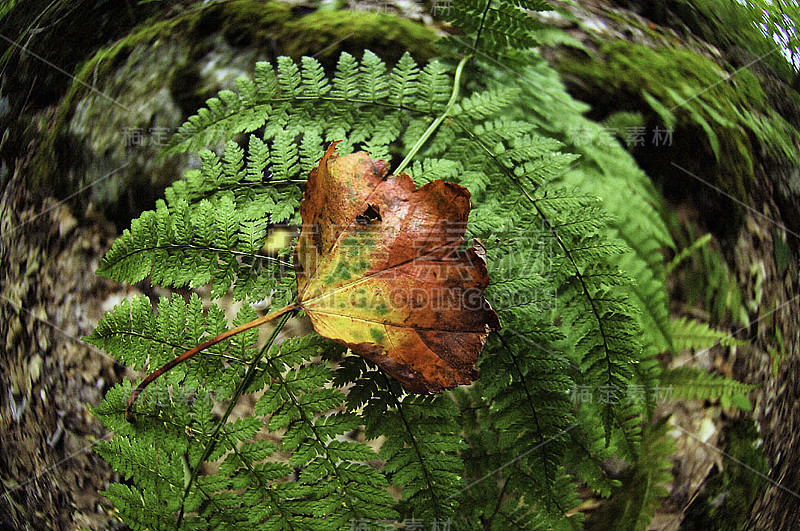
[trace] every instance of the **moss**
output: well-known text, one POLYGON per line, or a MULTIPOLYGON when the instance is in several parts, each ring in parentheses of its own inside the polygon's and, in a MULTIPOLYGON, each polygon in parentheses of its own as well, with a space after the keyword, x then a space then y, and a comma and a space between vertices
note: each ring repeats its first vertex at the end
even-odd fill
MULTIPOLYGON (((147 45, 157 40, 183 35, 197 43, 189 54, 189 60, 198 59, 209 50, 204 38, 218 30, 232 46, 255 46, 261 49, 273 48, 276 43, 282 53, 298 59, 302 55, 315 54, 322 60, 338 55, 338 51, 346 50, 357 55, 367 47, 387 60, 398 59, 407 48, 422 62, 436 55, 432 42, 437 38, 434 31, 424 26, 392 15, 350 11, 317 11, 302 17, 295 17, 290 6, 276 2, 260 2, 252 0, 236 0, 189 11, 167 20, 150 20, 134 29, 128 36, 99 50, 80 67, 70 88, 59 107, 53 131, 60 131, 72 113, 76 99, 123 62, 134 47, 147 45)), ((179 65, 178 78, 185 81, 181 73, 191 73, 191 66, 179 65)), ((197 98, 190 98, 194 104, 197 98)))
POLYGON ((286 54, 296 58, 313 53, 322 63, 327 59, 338 57, 339 50, 346 51, 358 57, 364 49, 370 49, 389 63, 399 59, 405 50, 410 50, 418 61, 425 61, 438 54, 433 46, 433 41, 438 37, 433 30, 414 22, 389 14, 354 11, 327 11, 319 10, 294 21, 286 26, 281 33, 279 43, 286 54))
POLYGON ((581 61, 568 61, 558 66, 559 70, 577 75, 583 79, 592 80, 625 93, 640 93, 643 89, 666 97, 664 89, 668 87, 676 89, 682 86, 689 86, 698 92, 706 90, 718 96, 739 104, 748 99, 760 107, 766 102, 764 93, 754 75, 745 69, 728 81, 723 81, 727 74, 721 67, 711 60, 687 48, 664 46, 654 48, 618 40, 604 43, 600 49, 601 58, 589 62, 581 61))
POLYGON ((756 76, 750 71, 746 69, 741 69, 737 71, 735 79, 736 88, 743 99, 758 103, 759 107, 763 108, 764 105, 767 101, 766 95, 756 76))
MULTIPOLYGON (((275 2, 258 2, 251 0, 237 0, 217 5, 215 9, 205 14, 203 24, 209 25, 213 19, 217 18, 219 22, 219 27, 213 31, 220 31, 227 42, 232 45, 240 47, 255 46, 264 49, 270 48, 284 28, 292 22, 295 18, 289 5, 275 2)), ((199 35, 209 35, 209 31, 205 30, 199 35)))

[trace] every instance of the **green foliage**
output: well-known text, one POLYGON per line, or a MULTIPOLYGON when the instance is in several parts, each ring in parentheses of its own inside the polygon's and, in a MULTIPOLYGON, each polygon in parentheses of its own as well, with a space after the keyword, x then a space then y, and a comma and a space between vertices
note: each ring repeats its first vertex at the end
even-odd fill
MULTIPOLYGON (((242 77, 237 81, 238 93, 223 91, 181 127, 168 146, 167 153, 204 148, 218 140, 232 138, 235 134, 251 132, 267 124, 260 140, 294 146, 295 136, 302 135, 306 153, 322 149, 322 143, 344 138, 338 149, 342 154, 351 151, 355 143, 368 145, 380 153, 405 129, 417 130, 442 110, 449 95, 450 83, 443 67, 435 60, 420 71, 409 55, 405 55, 388 75, 384 63, 371 52, 366 51, 361 63, 348 53, 341 54, 332 80, 324 76, 319 62, 309 57, 304 58, 300 67, 287 57, 279 58, 276 70, 270 63, 257 63, 254 81, 242 77)), ((295 169, 284 159, 280 168, 285 179, 295 169)), ((274 150, 283 156, 283 150, 274 150)))
POLYGON ((770 366, 773 377, 777 377, 781 364, 787 357, 787 352, 783 336, 776 322, 774 329, 776 347, 772 347, 768 350, 770 357, 770 366))
POLYGON ((696 11, 698 24, 703 18, 708 23, 698 32, 707 41, 727 50, 735 46, 752 53, 753 59, 768 65, 789 83, 797 73, 798 44, 795 27, 796 21, 800 20, 800 12, 796 3, 790 2, 763 0, 752 0, 721 3, 710 0, 694 0, 690 3, 685 1, 685 10, 696 11))
POLYGON ((759 147, 779 160, 798 161, 794 147, 799 133, 769 102, 756 76, 745 68, 732 72, 688 48, 665 46, 654 49, 644 45, 619 40, 602 43, 599 56, 589 61, 577 60, 565 61, 559 65, 559 70, 579 77, 583 83, 590 83, 602 91, 614 94, 625 94, 627 99, 641 98, 660 119, 659 128, 683 128, 686 134, 696 133, 705 137, 709 151, 725 169, 719 185, 737 198, 744 198, 749 181, 744 177, 753 175, 753 158, 759 147))
POLYGON ((666 272, 669 274, 682 262, 692 255, 697 249, 707 244, 711 239, 712 235, 708 233, 693 242, 687 247, 681 250, 669 263, 666 268, 666 272))
POLYGON ((525 49, 538 44, 532 32, 545 26, 531 19, 525 11, 545 11, 553 9, 548 3, 542 0, 454 0, 447 11, 449 21, 474 37, 472 47, 490 53, 508 48, 525 49))
POLYGON ((671 469, 673 465, 668 457, 675 449, 671 438, 667 434, 670 428, 666 417, 655 426, 647 430, 647 434, 642 443, 642 450, 637 461, 631 466, 627 467, 621 475, 621 486, 614 490, 610 503, 604 506, 593 518, 592 523, 599 529, 617 529, 629 531, 646 531, 658 507, 660 498, 670 494, 666 487, 672 480, 671 469))
POLYGON ((697 227, 690 223, 682 225, 672 216, 669 223, 682 250, 676 256, 669 268, 685 291, 688 304, 702 306, 718 323, 728 318, 744 326, 749 326, 749 318, 738 280, 732 272, 720 250, 719 245, 706 235, 700 236, 697 227))
POLYGON ((695 349, 708 348, 717 344, 724 346, 730 346, 747 344, 745 341, 738 340, 726 332, 712 329, 705 323, 689 319, 684 317, 680 317, 671 321, 670 325, 672 330, 671 334, 673 339, 674 352, 678 352, 685 349, 695 349))
MULTIPOLYGON (((145 212, 126 230, 103 259, 98 273, 120 281, 137 282, 150 275, 151 281, 168 287, 197 286, 211 282, 212 297, 224 295, 233 286, 234 298, 241 300, 247 296, 264 299, 279 285, 287 263, 283 259, 258 254, 270 225, 291 219, 302 196, 296 185, 290 185, 285 175, 295 170, 297 154, 289 150, 271 154, 261 140, 255 139, 250 141, 250 150, 245 165, 242 149, 232 142, 228 143, 222 158, 207 150, 200 151, 201 169, 187 172, 185 180, 177 182, 166 191, 166 201, 160 200, 155 211, 145 212), (264 186, 264 169, 271 161, 274 167, 275 184, 270 187, 264 186)), ((282 139, 280 135, 276 142, 279 147, 282 139)))
MULTIPOLYGON (((721 377, 690 367, 679 367, 666 370, 662 373, 661 380, 662 386, 668 388, 675 399, 701 400, 708 399, 722 399, 724 403, 731 400, 738 395, 743 397, 755 388, 755 386, 745 384, 726 378, 721 377)), ((737 399, 733 401, 735 405, 749 404, 747 400, 737 399)), ((749 405, 741 408, 745 410, 750 410, 749 405)))
MULTIPOLYGON (((451 521, 459 529, 581 529, 579 484, 604 497, 626 488, 637 497, 628 513, 637 530, 647 523, 665 491, 658 486, 669 477, 664 429, 649 427, 655 401, 649 397, 662 376, 654 355, 673 347, 661 250, 672 245, 654 188, 621 147, 567 146, 577 153, 561 152, 575 127, 600 128, 582 116, 586 108, 568 97, 555 72, 534 52, 506 49, 525 46, 524 31, 535 31, 519 16, 506 37, 491 36, 511 8, 542 8, 540 3, 462 5, 466 14, 482 8, 492 22, 474 27, 473 47, 508 56, 520 69, 504 71, 473 57, 466 65, 465 86, 453 87, 452 66, 445 59, 420 66, 407 53, 391 68, 369 51, 360 60, 344 52, 331 75, 313 57, 257 64, 255 78, 237 80, 238 92, 224 91, 182 126, 168 151, 199 150, 201 165, 167 190, 165 201, 133 222, 105 257, 99 273, 124 282, 149 281, 167 288, 211 286, 212 298, 230 292, 245 304, 233 324, 253 319, 252 302, 266 300, 277 307, 294 299, 290 250, 260 255, 265 238, 279 222, 297 223, 302 183, 329 141, 340 140, 339 153, 362 149, 391 160, 423 145, 409 169, 418 185, 440 177, 466 186, 472 194, 469 235, 483 241, 492 283, 486 292, 504 327, 491 336, 477 364, 482 376, 474 385, 435 396, 410 395, 361 357, 343 354, 343 348, 312 333, 273 345, 257 348, 256 332, 232 337, 172 371, 142 395, 129 425, 123 414, 131 384, 115 386, 94 413, 118 436, 97 450, 133 485, 112 484, 105 492, 134 529, 254 528, 275 529, 338 529, 410 518, 429 526, 451 521), (631 483, 622 485, 601 466, 612 457, 632 463, 631 483), (242 394, 252 395, 255 411, 233 419, 233 406, 242 394), (229 403, 221 418, 211 414, 215 400, 229 403), (604 400, 582 400, 579 389, 602 394, 604 400), (644 399, 631 398, 631 389, 645 390, 644 399)), ((146 297, 124 302, 108 313, 88 340, 130 365, 152 369, 226 328, 224 312, 213 304, 205 313, 198 296, 162 298, 155 311, 146 297)))

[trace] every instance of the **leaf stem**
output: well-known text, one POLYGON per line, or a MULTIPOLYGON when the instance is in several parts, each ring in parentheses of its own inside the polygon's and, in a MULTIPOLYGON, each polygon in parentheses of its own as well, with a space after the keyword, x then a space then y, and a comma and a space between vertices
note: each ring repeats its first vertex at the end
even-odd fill
POLYGON ((128 401, 125 412, 126 419, 131 422, 130 410, 133 404, 144 389, 151 383, 159 377, 179 364, 189 359, 198 353, 230 337, 295 311, 300 308, 296 301, 285 307, 229 330, 183 353, 148 375, 133 391, 128 401))
POLYGON ((399 174, 410 164, 412 160, 425 143, 450 113, 458 98, 460 90, 460 81, 463 70, 467 62, 473 55, 467 55, 461 59, 457 67, 454 78, 454 82, 451 96, 445 109, 428 128, 412 147, 404 159, 393 173, 399 174))
POLYGON ((217 443, 219 434, 233 410, 240 397, 250 385, 255 377, 260 361, 267 352, 290 317, 300 308, 297 303, 293 303, 281 309, 238 327, 242 331, 281 316, 281 319, 271 333, 266 343, 251 363, 244 377, 235 390, 224 413, 209 438, 209 442, 193 470, 184 492, 176 528, 179 528, 184 516, 184 504, 187 497, 203 463, 208 459, 217 443))

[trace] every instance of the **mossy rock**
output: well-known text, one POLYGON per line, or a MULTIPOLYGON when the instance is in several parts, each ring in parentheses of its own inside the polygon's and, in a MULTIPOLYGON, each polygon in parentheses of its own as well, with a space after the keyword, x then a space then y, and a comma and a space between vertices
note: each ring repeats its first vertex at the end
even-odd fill
POLYGON ((143 210, 151 208, 162 190, 196 162, 187 155, 157 158, 170 135, 210 97, 223 89, 235 89, 235 77, 252 74, 256 61, 273 61, 281 54, 298 59, 303 55, 314 55, 327 67, 333 68, 341 50, 358 56, 368 48, 391 63, 408 49, 420 63, 436 55, 432 42, 437 38, 435 31, 422 25, 390 14, 349 11, 322 10, 298 16, 287 3, 234 0, 187 11, 167 19, 151 20, 133 29, 127 36, 91 55, 77 72, 76 79, 54 115, 43 128, 45 140, 33 163, 37 188, 63 197, 82 187, 89 186, 82 208, 91 201, 123 227, 143 210))
POLYGON ((432 44, 437 37, 435 30, 409 20, 399 18, 391 14, 356 11, 324 11, 320 10, 287 24, 279 40, 286 55, 297 58, 303 55, 315 54, 316 58, 324 64, 334 62, 341 51, 346 51, 359 58, 364 49, 369 49, 389 63, 397 62, 406 50, 411 51, 417 61, 426 61, 440 54, 432 44))

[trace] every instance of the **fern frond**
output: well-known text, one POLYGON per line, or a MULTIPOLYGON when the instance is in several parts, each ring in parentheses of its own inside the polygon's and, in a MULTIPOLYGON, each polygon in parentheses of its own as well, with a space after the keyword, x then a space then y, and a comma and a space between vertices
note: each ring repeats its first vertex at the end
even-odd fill
POLYGON ((174 529, 174 526, 168 526, 165 522, 170 522, 173 517, 172 508, 162 503, 158 493, 119 483, 112 483, 101 493, 114 503, 124 521, 134 529, 155 529, 159 530, 174 529))
POLYGON ((734 346, 747 344, 747 341, 738 340, 729 333, 712 329, 708 324, 685 317, 680 317, 670 321, 671 332, 674 339, 674 352, 679 352, 686 349, 698 349, 709 348, 718 343, 723 346, 734 346))
POLYGON ((413 102, 419 89, 417 81, 420 73, 419 67, 408 52, 405 52, 391 73, 389 84, 389 102, 402 107, 408 103, 413 102))
POLYGON ((449 98, 452 86, 452 82, 448 74, 447 67, 441 61, 433 60, 426 65, 419 74, 418 103, 422 109, 430 113, 435 113, 441 111, 449 98))
MULTIPOLYGON (((223 330, 227 324, 222 309, 213 305, 205 317, 202 304, 197 294, 193 294, 188 304, 180 297, 176 295, 169 299, 162 297, 155 313, 149 298, 142 296, 124 301, 105 314, 91 335, 83 339, 106 351, 124 363, 138 369, 148 366, 157 367, 172 359, 195 344, 201 342, 200 338, 207 334, 215 335, 223 330)), ((209 371, 213 372, 220 364, 217 354, 228 344, 223 344, 215 349, 210 349, 203 365, 209 365, 209 371)), ((185 367, 180 367, 166 376, 165 381, 170 384, 181 382, 185 377, 185 367)))
POLYGON ((393 485, 402 486, 402 500, 397 509, 403 515, 443 521, 453 516, 458 506, 457 493, 464 487, 462 478, 463 462, 457 452, 465 447, 459 435, 460 427, 456 421, 458 412, 452 402, 444 396, 422 397, 409 396, 401 401, 397 400, 382 414, 367 423, 365 436, 372 438, 382 435, 386 438, 381 446, 380 455, 385 462, 385 470, 393 485))
MULTIPOLYGON (((101 450, 117 470, 136 481, 135 489, 112 486, 109 492, 135 523, 146 499, 160 505, 155 514, 182 528, 340 529, 361 519, 453 519, 466 529, 581 528, 579 484, 607 497, 627 487, 606 475, 601 463, 612 456, 637 464, 635 483, 648 489, 630 505, 637 527, 651 516, 665 479, 664 443, 647 425, 656 401, 650 396, 676 376, 662 374, 655 355, 684 341, 669 322, 662 251, 673 244, 661 216, 657 191, 619 145, 604 150, 573 145, 569 136, 572 127, 600 127, 581 116, 587 108, 569 97, 553 71, 533 52, 509 50, 531 46, 537 24, 525 12, 548 7, 537 0, 454 0, 454 17, 480 15, 484 21, 472 26, 475 48, 506 54, 526 66, 513 74, 475 61, 460 98, 444 60, 419 67, 407 53, 391 69, 370 51, 359 60, 344 52, 331 75, 313 58, 257 64, 254 80, 237 79, 237 92, 223 91, 187 122, 169 146, 172 152, 200 148, 200 166, 171 187, 154 211, 143 213, 113 246, 101 265, 102 274, 131 283, 146 278, 165 287, 210 285, 214 298, 229 292, 237 299, 291 301, 294 281, 287 247, 270 256, 259 254, 272 227, 286 221, 298 223, 303 178, 316 166, 325 142, 339 141, 338 153, 365 149, 388 160, 415 147, 410 172, 419 185, 440 178, 463 184, 472 194, 469 235, 481 239, 492 283, 484 292, 500 315, 504 329, 490 337, 477 365, 482 377, 471 387, 432 397, 409 395, 360 356, 343 356, 342 348, 313 334, 255 351, 256 331, 222 342, 173 372, 144 396, 134 426, 121 419, 130 385, 114 387, 96 413, 120 435, 101 450), (238 396, 257 393, 255 415, 227 421, 238 396), (212 413, 215 398, 231 403, 221 420, 212 413), (362 430, 377 450, 346 435, 362 430), (245 150, 231 135, 252 131, 245 150), (575 393, 580 387, 599 399, 581 402, 575 393), (200 474, 204 462, 219 462, 216 472, 200 474), (388 489, 400 489, 401 500, 395 504, 388 489)), ((136 299, 113 310, 88 339, 137 368, 162 363, 225 327, 224 313, 213 304, 206 315, 194 294, 187 304, 178 296, 160 301, 155 312, 147 299, 136 299)), ((708 332, 685 323, 695 344, 710 340, 708 332)), ((245 304, 233 324, 251 321, 256 313, 245 304)), ((140 526, 158 528, 161 524, 143 516, 140 526)))
POLYGON ((311 57, 305 56, 301 58, 302 69, 301 74, 303 86, 303 93, 306 97, 315 98, 320 98, 329 92, 331 88, 326 75, 322 66, 317 60, 311 57))
POLYGON ((673 479, 671 472, 674 463, 667 457, 676 450, 669 434, 670 426, 666 417, 647 432, 642 441, 642 450, 637 460, 630 467, 624 476, 622 485, 614 490, 611 501, 597 513, 592 515, 591 524, 600 528, 627 529, 634 531, 646 531, 663 499, 669 495, 668 487, 673 479))
MULTIPOLYGON (((254 225, 245 219, 237 220, 235 200, 230 193, 191 205, 182 199, 170 206, 159 200, 156 211, 144 212, 116 241, 101 263, 98 273, 118 281, 137 282, 150 275, 151 281, 166 286, 198 286, 212 281, 212 294, 216 297, 223 295, 234 284, 238 295, 249 295, 255 300, 264 299, 275 286, 280 275, 292 273, 281 267, 280 259, 256 254, 254 250, 262 246, 255 240, 254 225)), ((278 210, 262 197, 262 205, 265 212, 278 210)))
POLYGON ((376 102, 386 98, 389 94, 389 80, 386 74, 386 67, 382 60, 372 52, 367 49, 363 56, 360 68, 360 92, 362 97, 370 102, 376 102))
POLYGON ((313 334, 309 336, 287 340, 279 347, 274 347, 269 359, 266 372, 271 381, 267 391, 256 404, 256 414, 268 417, 268 426, 271 431, 285 430, 281 446, 284 451, 291 452, 290 464, 303 470, 297 482, 306 488, 306 496, 313 500, 325 500, 323 505, 317 505, 317 510, 327 507, 329 512, 323 514, 336 529, 353 518, 381 518, 392 513, 390 509, 391 499, 384 488, 388 485, 384 476, 364 463, 378 458, 372 449, 361 443, 338 441, 338 437, 358 427, 359 420, 351 413, 322 414, 342 405, 345 396, 340 390, 325 388, 325 383, 333 378, 329 367, 318 365, 306 365, 311 357, 331 348, 331 342, 313 334))
POLYGON ((744 395, 753 390, 756 386, 745 384, 729 378, 720 377, 692 367, 677 367, 672 369, 665 369, 661 376, 661 386, 664 394, 669 395, 674 399, 699 400, 729 399, 737 395, 744 395))
MULTIPOLYGON (((295 135, 311 129, 327 141, 340 140, 339 153, 346 153, 351 143, 364 143, 385 128, 385 111, 393 109, 404 112, 394 115, 398 122, 398 130, 391 142, 410 122, 435 115, 442 109, 450 94, 452 83, 443 64, 433 60, 421 70, 407 53, 388 73, 385 63, 372 52, 366 50, 360 62, 346 52, 341 54, 333 77, 325 73, 319 62, 309 57, 302 58, 300 67, 289 57, 278 58, 276 71, 269 63, 257 63, 254 82, 237 82, 238 93, 225 91, 206 102, 206 106, 184 124, 171 140, 165 151, 171 153, 203 148, 230 139, 237 133, 254 131, 266 124, 263 137, 270 141, 280 130, 295 135), (357 139, 349 139, 351 131, 358 132, 357 139)), ((296 178, 297 174, 286 174, 285 178, 296 178)), ((282 153, 282 149, 274 149, 272 153, 282 153)))
POLYGON ((466 447, 461 437, 457 410, 447 395, 429 396, 404 395, 397 382, 389 380, 370 363, 360 357, 348 356, 341 363, 333 384, 352 384, 347 397, 347 411, 363 411, 366 439, 384 438, 379 454, 385 463, 384 469, 391 484, 401 489, 401 502, 395 507, 402 517, 444 522, 454 516, 459 505, 459 494, 464 486, 462 474, 464 463, 458 453, 466 447))
POLYGON ((508 48, 517 49, 528 49, 538 44, 532 32, 544 27, 538 21, 528 16, 525 10, 540 11, 553 9, 547 3, 539 1, 477 0, 454 0, 448 11, 448 20, 473 38, 473 48, 479 48, 483 53, 495 54, 508 48))
MULTIPOLYGON (((577 383, 607 390, 610 399, 594 408, 603 419, 607 444, 611 442, 612 432, 621 428, 635 449, 639 428, 636 423, 642 411, 640 405, 632 405, 624 410, 616 407, 628 387, 636 383, 636 374, 632 368, 641 358, 639 310, 630 300, 626 290, 630 282, 615 263, 619 255, 630 251, 604 230, 609 224, 608 211, 601 208, 595 197, 588 197, 584 189, 592 189, 582 182, 580 192, 553 184, 577 157, 544 152, 553 142, 537 139, 535 134, 519 135, 514 131, 505 139, 499 134, 500 141, 491 146, 475 133, 477 120, 496 126, 498 120, 508 120, 509 124, 521 116, 526 104, 516 98, 516 107, 506 105, 506 93, 501 89, 495 92, 491 88, 481 94, 481 103, 496 98, 504 105, 484 105, 476 120, 469 114, 455 115, 451 132, 443 131, 441 136, 447 139, 449 134, 466 136, 465 140, 454 142, 433 139, 428 149, 431 156, 461 161, 466 165, 474 165, 476 157, 484 159, 481 169, 488 179, 486 194, 507 193, 508 188, 517 190, 521 197, 519 203, 499 202, 514 217, 530 220, 543 227, 553 242, 552 253, 555 273, 544 280, 512 272, 503 279, 526 277, 517 286, 549 285, 552 292, 558 294, 558 314, 574 335, 570 358, 579 370, 577 383), (490 112, 514 108, 509 117, 490 116, 490 112), (509 157, 506 147, 513 148, 509 157)), ((531 315, 517 306, 515 313, 522 319, 531 319, 531 315)), ((475 216, 480 224, 484 205, 475 208, 475 216)), ((497 208, 497 204, 486 201, 485 209, 497 208)), ((486 218, 492 218, 492 212, 486 212, 486 218)), ((482 238, 491 236, 477 233, 482 238)))

